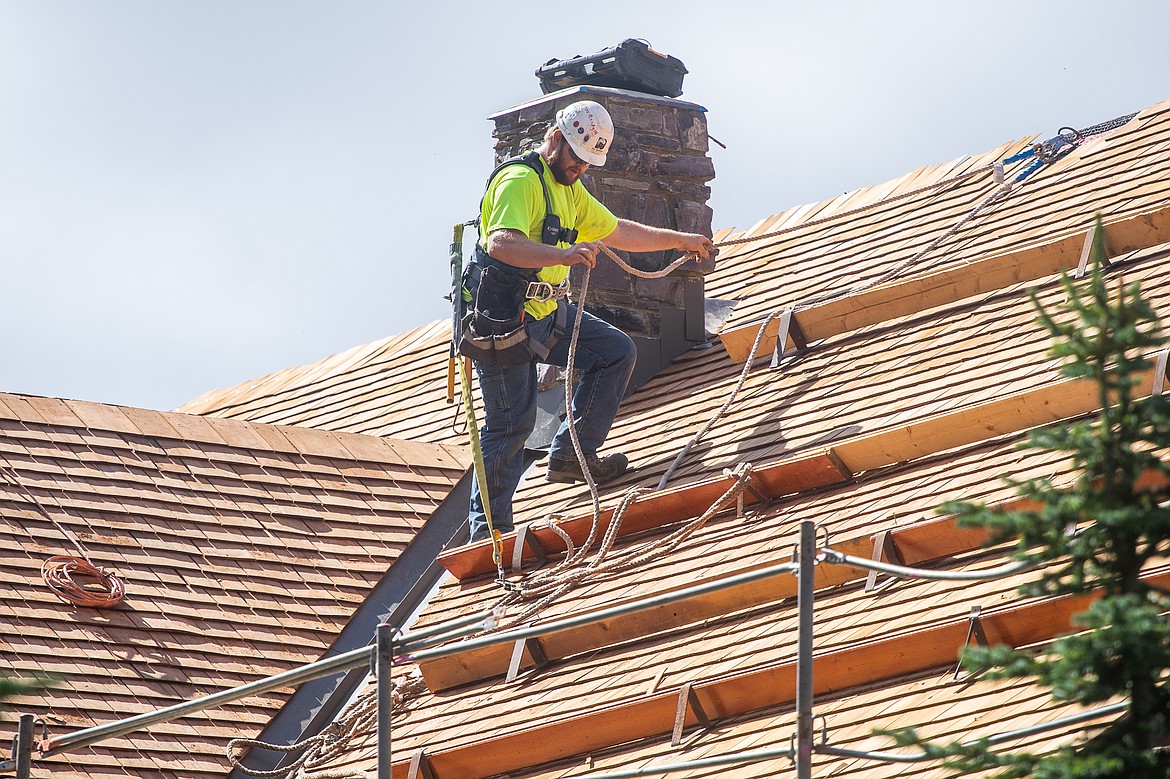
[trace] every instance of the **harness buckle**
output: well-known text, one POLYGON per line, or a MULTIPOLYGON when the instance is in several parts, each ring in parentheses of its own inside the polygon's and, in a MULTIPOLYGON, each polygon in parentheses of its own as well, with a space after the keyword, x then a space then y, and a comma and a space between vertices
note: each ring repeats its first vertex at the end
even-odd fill
POLYGON ((534 281, 529 283, 526 292, 526 299, 533 300, 539 302, 545 302, 566 297, 569 293, 570 286, 567 281, 557 286, 551 284, 543 281, 534 281))

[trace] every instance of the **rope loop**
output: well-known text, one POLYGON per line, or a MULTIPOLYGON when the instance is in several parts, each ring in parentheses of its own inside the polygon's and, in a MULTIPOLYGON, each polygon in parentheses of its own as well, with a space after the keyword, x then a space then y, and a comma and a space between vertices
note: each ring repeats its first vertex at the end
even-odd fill
POLYGON ((42 578, 53 592, 63 600, 83 607, 102 608, 111 608, 119 604, 125 597, 125 583, 115 572, 104 569, 85 559, 73 556, 59 555, 45 560, 41 568, 42 578))

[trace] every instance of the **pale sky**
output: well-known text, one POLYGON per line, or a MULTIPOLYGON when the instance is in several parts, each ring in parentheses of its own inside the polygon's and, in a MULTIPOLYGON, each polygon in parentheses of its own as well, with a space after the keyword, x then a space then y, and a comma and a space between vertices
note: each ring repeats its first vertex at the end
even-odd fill
POLYGON ((894 178, 921 166, 987 151, 1005 141, 1091 125, 1170 99, 1170 3, 1153 0, 1018 2, 831 1, 547 3, 344 0, 0 0, 0 332, 0 390, 170 410, 197 396, 447 317, 447 251, 452 224, 473 217, 492 160, 491 114, 540 96, 537 66, 639 37, 686 63, 683 98, 707 108, 710 133, 729 148, 711 148, 717 176, 711 183, 715 228, 750 226, 767 215, 894 178))

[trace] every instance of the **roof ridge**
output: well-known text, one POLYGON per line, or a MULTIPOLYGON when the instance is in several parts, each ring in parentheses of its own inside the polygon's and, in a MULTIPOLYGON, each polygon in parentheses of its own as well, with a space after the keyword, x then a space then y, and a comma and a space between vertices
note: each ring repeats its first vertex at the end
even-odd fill
MULTIPOLYGON (((806 221, 811 221, 874 202, 878 202, 906 187, 921 187, 944 180, 956 171, 967 168, 974 162, 1005 153, 1010 149, 1023 148, 1035 141, 1039 133, 1022 139, 1005 142, 980 154, 964 154, 947 161, 922 166, 879 183, 860 187, 820 200, 793 205, 781 211, 763 216, 747 229, 738 230, 734 227, 722 228, 716 232, 719 241, 738 240, 767 234, 778 229, 796 227, 806 221), (879 193, 884 193, 875 198, 871 197, 879 193)), ((736 250, 751 243, 729 247, 722 254, 725 258, 730 250, 736 250)))
POLYGON ((175 411, 163 411, 95 402, 11 393, 0 393, 0 417, 20 422, 203 443, 234 448, 263 449, 286 453, 419 466, 464 467, 467 461, 466 448, 452 444, 432 443, 352 433, 205 416, 175 411))
POLYGON ((255 398, 262 393, 264 398, 271 398, 277 395, 313 385, 314 380, 338 372, 344 367, 380 357, 389 360, 419 347, 434 336, 437 330, 447 325, 450 320, 443 318, 378 340, 358 345, 303 365, 294 365, 231 387, 211 389, 177 408, 177 412, 199 414, 225 411, 255 398))

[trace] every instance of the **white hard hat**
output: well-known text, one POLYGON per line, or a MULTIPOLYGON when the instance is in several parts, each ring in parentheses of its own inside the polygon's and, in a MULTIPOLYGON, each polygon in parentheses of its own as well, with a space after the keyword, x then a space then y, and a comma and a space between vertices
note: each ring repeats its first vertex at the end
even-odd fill
POLYGON ((557 127, 580 159, 594 166, 604 166, 606 154, 614 136, 614 128, 612 120, 606 108, 595 101, 578 101, 559 111, 556 116, 557 127))

